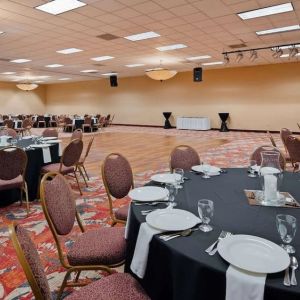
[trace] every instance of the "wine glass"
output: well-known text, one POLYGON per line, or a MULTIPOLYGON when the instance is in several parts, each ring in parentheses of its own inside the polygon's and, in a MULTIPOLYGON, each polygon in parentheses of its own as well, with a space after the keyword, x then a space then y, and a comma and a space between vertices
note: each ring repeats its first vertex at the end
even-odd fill
POLYGON ((199 227, 200 230, 204 232, 208 232, 212 230, 213 229, 212 226, 209 225, 210 221, 213 216, 214 210, 214 205, 213 201, 206 199, 200 199, 202 200, 198 200, 198 212, 202 223, 199 227))
POLYGON ((168 207, 171 208, 175 207, 178 204, 173 201, 175 201, 176 193, 177 195, 177 190, 174 184, 166 184, 165 187, 168 191, 168 207))
POLYGON ((277 230, 280 236, 280 237, 284 244, 279 245, 286 250, 289 254, 295 253, 295 249, 294 247, 290 245, 295 235, 297 228, 297 219, 291 215, 279 214, 276 217, 276 222, 277 230))
POLYGON ((249 163, 249 170, 250 174, 249 172, 248 176, 253 178, 256 177, 255 170, 255 166, 257 165, 256 160, 250 160, 249 163))
POLYGON ((210 178, 209 173, 210 169, 210 165, 208 164, 202 163, 202 170, 204 174, 202 177, 202 178, 207 179, 209 179, 210 178))
POLYGON ((183 183, 184 171, 182 168, 175 168, 173 171, 173 173, 175 178, 176 186, 174 186, 178 189, 182 188, 183 186, 180 184, 183 183))

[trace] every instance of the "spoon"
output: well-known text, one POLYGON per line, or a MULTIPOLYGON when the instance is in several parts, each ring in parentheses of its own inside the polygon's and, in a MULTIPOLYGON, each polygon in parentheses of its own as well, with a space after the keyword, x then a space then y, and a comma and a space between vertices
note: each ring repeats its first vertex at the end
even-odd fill
POLYGON ((292 285, 296 286, 297 284, 296 276, 295 275, 295 271, 298 267, 298 262, 295 256, 292 256, 291 259, 291 267, 292 271, 291 280, 291 285, 292 285))
POLYGON ((166 235, 161 235, 159 238, 165 241, 168 241, 174 238, 181 237, 179 236, 184 237, 188 236, 194 231, 191 229, 188 229, 184 230, 180 232, 172 234, 166 235))

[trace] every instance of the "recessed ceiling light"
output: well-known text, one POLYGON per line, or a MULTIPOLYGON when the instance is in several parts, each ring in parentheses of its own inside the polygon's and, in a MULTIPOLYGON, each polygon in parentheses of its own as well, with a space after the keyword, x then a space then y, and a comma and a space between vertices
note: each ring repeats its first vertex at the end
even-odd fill
POLYGON ((294 9, 292 3, 288 2, 290 3, 286 3, 278 5, 272 6, 254 10, 249 11, 236 14, 242 19, 243 20, 244 20, 256 18, 266 16, 283 13, 295 10, 294 9))
POLYGON ((144 66, 144 64, 129 64, 124 66, 127 66, 125 67, 132 68, 137 67, 144 66))
POLYGON ((216 61, 214 62, 202 63, 203 66, 218 65, 224 64, 224 62, 222 61, 216 61))
POLYGON ((36 79, 46 79, 52 77, 48 75, 43 75, 41 76, 35 76, 36 79))
POLYGON ((189 57, 185 59, 192 61, 197 60, 208 59, 212 57, 208 55, 203 55, 201 56, 189 57))
POLYGON ((183 44, 175 44, 166 46, 159 47, 155 48, 160 51, 167 51, 179 49, 186 48, 187 46, 183 44))
POLYGON ((56 68, 64 66, 65 65, 59 64, 49 64, 51 65, 47 65, 44 67, 52 68, 56 68))
POLYGON ((86 73, 97 73, 98 71, 99 70, 94 70, 90 69, 92 70, 83 70, 79 72, 86 73))
POLYGON ((0 35, 4 34, 6 32, 0 31, 0 35))
POLYGON ((34 81, 34 83, 44 83, 46 81, 39 80, 38 81, 34 81))
POLYGON ((57 80, 63 81, 70 80, 72 78, 64 77, 66 78, 61 78, 57 80))
POLYGON ((91 60, 96 61, 103 61, 115 58, 111 56, 99 56, 101 57, 97 57, 91 58, 91 60))
POLYGON ((104 73, 100 75, 107 76, 117 75, 119 73, 113 72, 107 72, 109 73, 104 73))
POLYGON ((49 2, 39 6, 35 7, 37 9, 45 12, 51 14, 56 15, 75 9, 86 5, 86 4, 78 0, 56 0, 49 2))
POLYGON ((12 75, 17 73, 15 72, 3 72, 0 74, 7 75, 12 75))
POLYGON ((280 55, 281 58, 285 58, 289 57, 289 54, 284 54, 280 55))
POLYGON ((159 37, 160 37, 160 34, 156 33, 151 31, 152 32, 146 32, 142 33, 129 36, 123 37, 126 39, 132 41, 136 41, 148 39, 159 37))
POLYGON ((266 30, 261 31, 257 31, 256 34, 259 35, 265 35, 269 34, 285 32, 298 30, 300 29, 300 25, 296 24, 298 25, 293 25, 284 27, 280 27, 266 30))
POLYGON ((56 51, 57 53, 64 54, 71 54, 83 51, 82 49, 74 48, 66 48, 68 49, 64 49, 56 51))
POLYGON ((24 63, 32 61, 28 59, 16 59, 14 60, 10 60, 10 62, 15 63, 24 63))

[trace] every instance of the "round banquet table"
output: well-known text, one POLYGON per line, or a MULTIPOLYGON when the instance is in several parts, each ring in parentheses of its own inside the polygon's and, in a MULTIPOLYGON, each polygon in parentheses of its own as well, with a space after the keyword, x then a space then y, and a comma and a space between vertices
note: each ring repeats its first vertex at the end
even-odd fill
MULTIPOLYGON (((29 200, 33 200, 37 198, 37 195, 39 180, 40 173, 42 166, 46 165, 44 162, 42 149, 40 148, 25 150, 28 159, 26 171, 25 175, 25 179, 28 187, 28 192, 29 200)), ((20 189, 13 189, 11 190, 0 191, 0 206, 4 206, 16 201, 20 200, 20 189)), ((51 163, 56 163, 60 161, 59 152, 59 144, 57 143, 50 146, 49 145, 51 157, 51 163)), ((24 148, 34 143, 31 139, 24 139, 18 140, 17 147, 24 148)), ((25 200, 25 195, 22 199, 25 200)))
MULTIPOLYGON (((184 175, 190 179, 184 182, 184 188, 179 190, 175 200, 178 204, 176 208, 188 210, 198 216, 197 209, 197 201, 204 198, 214 200, 214 215, 211 223, 213 231, 206 233, 197 230, 187 237, 181 237, 165 242, 154 236, 150 244, 146 273, 143 279, 136 277, 153 300, 159 299, 164 300, 171 299, 176 300, 225 299, 226 289, 226 271, 229 265, 217 252, 214 256, 209 256, 205 251, 218 237, 222 229, 236 234, 246 234, 258 236, 280 244, 281 242, 275 223, 276 215, 280 213, 294 215, 298 221, 298 230, 292 244, 296 249, 296 257, 300 262, 300 209, 294 208, 288 208, 257 206, 250 206, 243 190, 248 189, 260 189, 259 178, 251 178, 247 176, 247 169, 227 169, 228 173, 202 180, 202 176, 187 171, 184 175)), ((284 272, 267 275, 265 287, 264 300, 271 300, 284 299, 293 300, 300 299, 300 271, 296 270, 296 275, 299 286, 287 287, 283 285, 284 272)), ((129 272, 140 224, 145 221, 145 216, 141 215, 140 211, 154 207, 144 205, 138 206, 132 204, 131 208, 129 232, 127 242, 127 256, 125 270, 129 272)), ((298 202, 300 199, 300 174, 285 172, 281 191, 288 191, 298 202)), ((165 204, 161 204, 158 208, 165 208, 165 204)), ((153 181, 147 185, 157 185, 153 181)))

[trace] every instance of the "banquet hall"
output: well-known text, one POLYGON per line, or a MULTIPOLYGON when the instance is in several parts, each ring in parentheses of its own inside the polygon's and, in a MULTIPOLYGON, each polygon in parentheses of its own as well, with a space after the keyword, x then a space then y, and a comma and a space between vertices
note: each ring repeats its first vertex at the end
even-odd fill
POLYGON ((255 300, 300 299, 300 274, 298 264, 300 257, 300 187, 300 116, 300 0, 0 0, 0 299, 11 300, 89 299, 94 300, 192 300, 196 299, 255 300))

